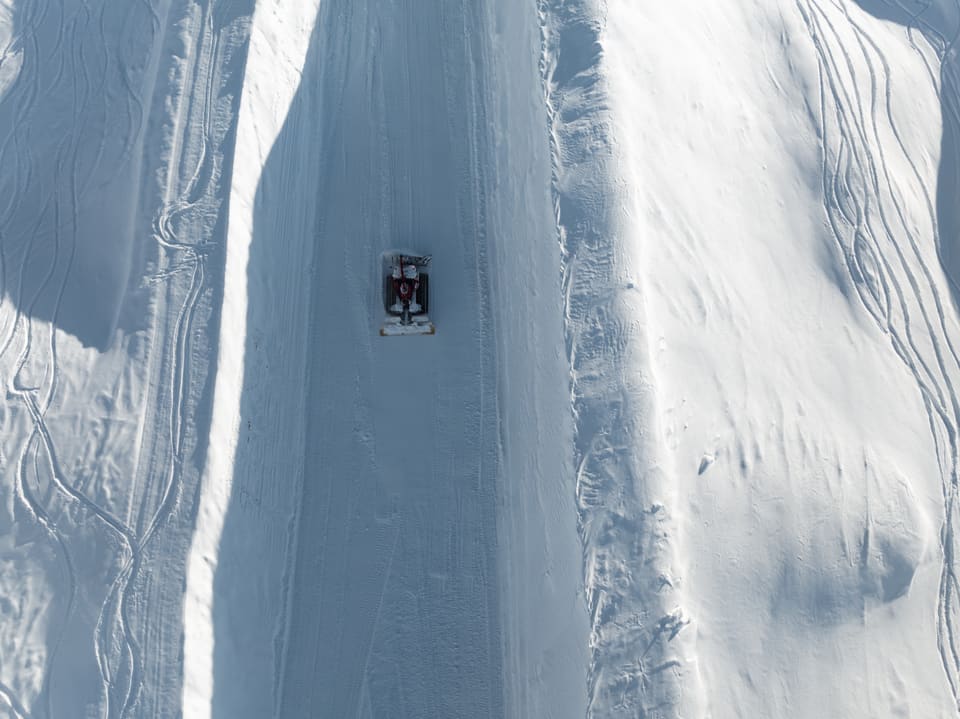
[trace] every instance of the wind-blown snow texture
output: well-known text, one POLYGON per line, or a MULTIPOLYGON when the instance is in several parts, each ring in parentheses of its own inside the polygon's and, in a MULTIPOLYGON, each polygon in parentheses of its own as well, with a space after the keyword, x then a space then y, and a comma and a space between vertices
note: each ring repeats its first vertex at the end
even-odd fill
POLYGON ((622 0, 130 0, 0 0, 0 380, 0 713, 15 717, 951 717, 960 715, 960 586, 957 575, 960 468, 960 100, 958 0, 808 0, 639 3, 622 0), (379 338, 379 253, 397 245, 432 253, 432 338, 379 338))

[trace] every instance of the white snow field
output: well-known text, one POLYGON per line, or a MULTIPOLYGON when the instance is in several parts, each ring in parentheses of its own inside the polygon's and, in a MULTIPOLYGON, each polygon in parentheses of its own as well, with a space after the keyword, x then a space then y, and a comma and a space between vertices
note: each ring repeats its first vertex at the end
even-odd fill
POLYGON ((956 576, 960 473, 960 72, 958 0, 803 0, 646 3, 614 0, 0 0, 0 515, 0 718, 495 717, 955 717, 960 715, 960 586, 956 576), (398 245, 431 254, 431 337, 380 337, 380 253, 398 245))

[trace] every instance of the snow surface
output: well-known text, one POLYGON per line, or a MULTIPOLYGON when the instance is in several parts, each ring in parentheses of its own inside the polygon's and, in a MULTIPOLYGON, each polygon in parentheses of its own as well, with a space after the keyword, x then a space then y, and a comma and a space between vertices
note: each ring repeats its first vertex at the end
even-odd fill
POLYGON ((809 0, 637 3, 624 0, 131 0, 0 0, 0 452, 0 713, 13 717, 948 717, 960 715, 960 589, 956 575, 960 341, 959 4, 954 0, 809 0), (380 337, 379 253, 398 244, 432 254, 431 337, 380 337))

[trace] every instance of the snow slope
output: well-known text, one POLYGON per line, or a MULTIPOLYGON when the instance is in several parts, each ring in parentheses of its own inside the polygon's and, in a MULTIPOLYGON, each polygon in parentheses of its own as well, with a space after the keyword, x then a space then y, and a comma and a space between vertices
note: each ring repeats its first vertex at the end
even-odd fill
POLYGON ((0 373, 6 392, 2 407, 0 558, 0 693, 12 717, 171 716, 180 706, 183 576, 195 514, 193 499, 204 460, 223 258, 223 204, 230 174, 232 139, 244 61, 246 18, 244 4, 64 2, 3 4, 0 190, 0 373))
MULTIPOLYGON (((639 249, 634 267, 646 292, 658 410, 680 522, 674 533, 708 709, 715 716, 952 716, 956 712, 953 620, 953 493, 956 482, 952 399, 956 365, 956 309, 937 252, 937 220, 932 211, 937 175, 940 84, 927 70, 940 60, 918 32, 880 21, 850 3, 802 2, 778 6, 697 5, 698 23, 676 21, 694 5, 636 11, 611 2, 606 20, 611 109, 629 196, 623 211, 631 217, 639 249), (680 64, 656 50, 664 44, 677 48, 680 64), (729 37, 754 38, 733 47, 729 37)), ((681 681, 689 689, 698 685, 689 673, 681 681)))
POLYGON ((632 6, 624 2, 545 3, 546 69, 556 153, 554 187, 564 259, 568 348, 574 400, 580 531, 585 556, 584 582, 592 619, 588 698, 590 716, 728 716, 950 716, 956 712, 953 551, 955 464, 952 398, 956 309, 940 259, 949 267, 954 202, 944 186, 957 161, 945 142, 938 173, 940 117, 950 118, 956 9, 948 2, 919 21, 901 8, 829 3, 632 6))
POLYGON ((13 717, 254 717, 345 716, 688 717, 957 716, 960 685, 954 528, 958 471, 957 50, 960 8, 954 0, 813 0, 632 3, 625 0, 274 0, 0 1, 0 455, 0 710, 13 717), (431 253, 434 337, 379 338, 379 254, 398 244, 431 253))

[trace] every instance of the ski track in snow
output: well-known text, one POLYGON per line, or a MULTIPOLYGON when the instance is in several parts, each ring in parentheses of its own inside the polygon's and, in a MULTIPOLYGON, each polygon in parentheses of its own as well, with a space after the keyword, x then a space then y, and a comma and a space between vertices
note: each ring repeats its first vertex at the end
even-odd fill
MULTIPOLYGON (((960 586, 957 579, 958 507, 960 406, 955 382, 960 373, 957 327, 938 260, 940 248, 932 188, 927 186, 901 135, 891 107, 891 69, 881 49, 841 3, 796 0, 816 50, 820 75, 819 119, 822 131, 822 173, 824 210, 851 283, 863 307, 888 337, 894 350, 915 379, 926 408, 941 471, 944 515, 940 536, 942 553, 937 610, 937 639, 942 666, 955 701, 960 709, 960 641, 958 621, 960 586), (903 198, 908 193, 921 195, 926 209, 925 226, 917 227, 908 215, 903 198), (910 172, 892 170, 891 150, 910 172)), ((912 17, 920 31, 942 66, 956 44, 922 22, 922 9, 912 17)), ((951 75, 931 72, 931 82, 957 83, 951 75)), ((944 106, 942 85, 936 91, 944 106)), ((926 62, 924 49, 914 45, 926 62)), ((956 83, 950 95, 957 98, 956 83)))
MULTIPOLYGON (((209 361, 193 361, 208 339, 194 324, 200 309, 209 318, 209 254, 216 248, 225 142, 233 124, 237 61, 242 62, 248 16, 242 3, 136 1, 119 8, 108 3, 25 3, 21 13, 14 7, 14 47, 23 48, 23 67, 5 92, 0 155, 9 189, 0 205, 0 365, 10 400, 16 401, 29 428, 2 451, 16 501, 47 537, 65 579, 50 607, 61 614, 53 621, 40 686, 34 695, 10 682, 0 684, 0 696, 18 716, 62 717, 60 661, 100 676, 100 692, 72 696, 102 717, 169 716, 179 696, 162 694, 165 682, 180 680, 175 664, 177 631, 164 638, 163 624, 177 617, 159 596, 146 601, 153 581, 162 589, 166 569, 143 576, 145 554, 161 536, 170 548, 182 547, 183 540, 162 532, 181 505, 185 478, 196 481, 191 457, 201 437, 188 435, 195 427, 209 361), (138 427, 135 458, 124 445, 111 450, 103 437, 98 464, 106 468, 135 464, 130 483, 107 488, 84 475, 75 476, 74 440, 59 417, 77 388, 62 383, 59 322, 69 281, 77 282, 75 259, 90 248, 87 202, 108 172, 133 170, 133 190, 142 189, 149 208, 153 170, 144 160, 167 162, 164 202, 154 226, 155 268, 145 278, 131 277, 124 302, 141 302, 145 292, 151 296, 150 390, 122 364, 111 398, 138 427), (172 62, 182 70, 170 76, 178 101, 166 156, 159 158, 142 142, 155 88, 165 93, 169 88, 156 81, 172 62), (68 103, 61 142, 47 150, 38 118, 61 114, 48 108, 68 103), (171 28, 178 12, 188 45, 179 61, 171 28), (95 615, 95 625, 79 620, 78 603, 102 595, 100 610, 85 605, 83 615, 95 615), (98 572, 77 569, 92 562, 110 569, 107 583, 97 586, 98 572), (120 450, 118 463, 108 453, 120 450)), ((127 242, 150 235, 140 223, 127 242)), ((134 251, 144 259, 152 255, 147 242, 134 251)), ((0 680, 16 666, 0 661, 0 680)), ((112 352, 133 351, 132 338, 112 352)))
MULTIPOLYGON (((65 282, 70 271, 76 243, 77 212, 80 190, 83 186, 78 159, 79 139, 69 134, 57 150, 57 169, 62 178, 64 164, 70 169, 65 179, 68 190, 64 209, 59 194, 55 199, 54 250, 52 260, 36 294, 27 301, 27 313, 22 313, 18 302, 9 333, 0 349, 0 356, 8 353, 20 334, 22 345, 9 379, 8 392, 26 407, 34 427, 19 456, 17 475, 18 497, 47 531, 60 549, 68 574, 67 594, 69 598, 61 626, 65 627, 71 620, 77 591, 76 573, 67 540, 29 486, 27 473, 29 456, 34 446, 34 475, 37 479, 45 473, 59 492, 90 512, 126 540, 128 550, 133 548, 130 531, 106 510, 70 484, 57 460, 55 446, 44 419, 56 392, 57 382, 56 333, 46 330, 48 340, 46 356, 39 359, 44 368, 38 384, 20 379, 30 362, 36 362, 33 335, 47 328, 35 327, 29 315, 49 282, 59 275, 53 312, 54 322, 58 314, 65 282), (68 251, 61 248, 61 228, 72 228, 63 233, 70 243, 68 251), (40 470, 40 449, 45 453, 47 468, 40 470), (58 266, 65 255, 65 267, 58 266), (36 398, 43 393, 42 403, 36 398), (71 216, 63 218, 65 212, 71 216)), ((68 23, 60 21, 57 31, 57 43, 70 42, 73 50, 71 59, 84 71, 81 86, 73 88, 72 127, 80 126, 79 117, 86 108, 89 79, 85 72, 86 66, 75 43, 83 36, 85 27, 77 25, 83 15, 85 24, 91 20, 88 8, 84 9, 68 23)), ((35 67, 35 62, 28 62, 18 84, 28 84, 27 98, 20 110, 21 117, 29 114, 38 93, 36 79, 27 74, 35 67)), ((60 641, 59 637, 52 642, 53 647, 47 662, 44 697, 46 715, 53 716, 49 687, 55 676, 54 670, 60 641)), ((10 131, 15 151, 22 145, 16 141, 17 130, 30 131, 22 118, 10 131)), ((20 269, 21 291, 25 264, 31 255, 28 249, 20 269)), ((129 644, 129 635, 123 630, 123 641, 129 644)), ((38 53, 28 54, 28 60, 36 60, 38 53)), ((8 215, 17 208, 12 203, 8 215)))

